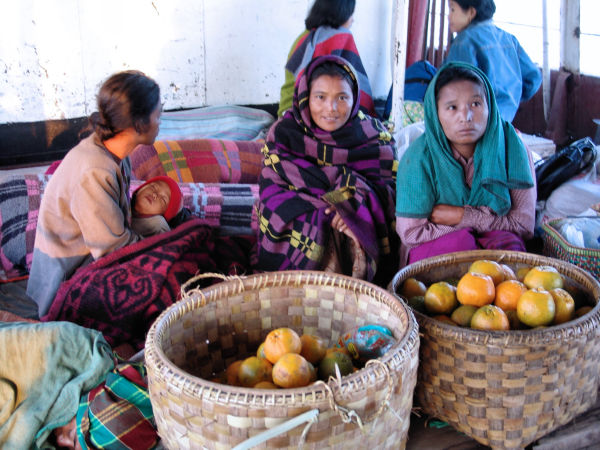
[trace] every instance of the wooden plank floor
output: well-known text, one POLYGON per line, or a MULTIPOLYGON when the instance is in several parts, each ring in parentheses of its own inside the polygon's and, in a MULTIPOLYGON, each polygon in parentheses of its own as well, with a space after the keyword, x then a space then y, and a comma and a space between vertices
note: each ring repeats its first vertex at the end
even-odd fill
MULTIPOLYGON (((583 450, 600 449, 600 393, 596 403, 590 410, 574 419, 569 423, 561 427, 528 446, 527 450, 583 450)), ((472 450, 489 448, 449 426, 438 428, 427 425, 427 415, 418 416, 411 414, 409 435, 406 450, 472 450)))

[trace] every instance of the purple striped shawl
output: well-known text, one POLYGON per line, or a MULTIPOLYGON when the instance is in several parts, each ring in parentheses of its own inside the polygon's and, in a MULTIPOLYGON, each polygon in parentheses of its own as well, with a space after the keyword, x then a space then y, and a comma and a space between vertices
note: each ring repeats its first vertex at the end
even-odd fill
POLYGON ((325 214, 326 209, 333 205, 348 226, 358 238, 368 258, 368 279, 377 281, 380 269, 397 268, 397 240, 394 229, 394 208, 396 167, 394 141, 380 121, 358 112, 357 101, 349 121, 341 128, 331 133, 325 132, 312 125, 307 101, 298 102, 298 98, 307 98, 308 92, 306 78, 322 60, 333 60, 343 64, 343 59, 333 56, 325 56, 313 61, 297 82, 293 108, 270 128, 264 149, 265 159, 259 182, 260 195, 259 208, 258 269, 274 270, 297 269, 320 270, 322 258, 330 237, 333 214, 325 214))

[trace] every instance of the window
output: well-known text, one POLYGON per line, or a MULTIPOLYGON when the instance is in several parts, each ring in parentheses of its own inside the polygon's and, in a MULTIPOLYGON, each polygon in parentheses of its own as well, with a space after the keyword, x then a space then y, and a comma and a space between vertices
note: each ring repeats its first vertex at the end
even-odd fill
POLYGON ((580 69, 581 73, 591 75, 600 76, 600 59, 598 55, 600 47, 600 25, 598 21, 600 14, 600 2, 597 0, 580 0, 580 28, 581 32, 580 39, 580 69))
MULTIPOLYGON (((495 1, 496 7, 496 12, 493 19, 497 26, 512 34, 516 37, 531 59, 541 67, 543 63, 543 9, 541 1, 505 0, 495 1)), ((548 32, 548 62, 550 69, 558 69, 560 65, 560 0, 547 0, 548 32)))

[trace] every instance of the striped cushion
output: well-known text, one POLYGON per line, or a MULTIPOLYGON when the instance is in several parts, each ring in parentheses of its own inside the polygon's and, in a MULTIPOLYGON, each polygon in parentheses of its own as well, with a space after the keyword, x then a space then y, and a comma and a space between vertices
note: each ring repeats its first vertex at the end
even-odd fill
POLYGON ((237 141, 210 139, 199 140, 157 141, 152 145, 139 146, 130 156, 134 178, 142 180, 161 175, 166 175, 179 182, 224 183, 257 183, 262 166, 262 156, 261 149, 265 143, 258 141, 237 141))

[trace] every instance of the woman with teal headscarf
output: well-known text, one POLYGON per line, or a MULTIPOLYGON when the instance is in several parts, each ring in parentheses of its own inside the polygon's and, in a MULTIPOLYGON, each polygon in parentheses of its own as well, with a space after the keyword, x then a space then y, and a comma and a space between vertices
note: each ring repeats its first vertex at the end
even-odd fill
POLYGON ((525 251, 525 241, 534 235, 536 193, 532 160, 522 141, 511 124, 501 119, 490 82, 482 71, 468 63, 452 62, 441 67, 430 84, 425 96, 425 133, 412 143, 400 161, 397 179, 396 228, 402 242, 402 261, 411 263, 427 257, 457 251, 481 248, 525 251))

